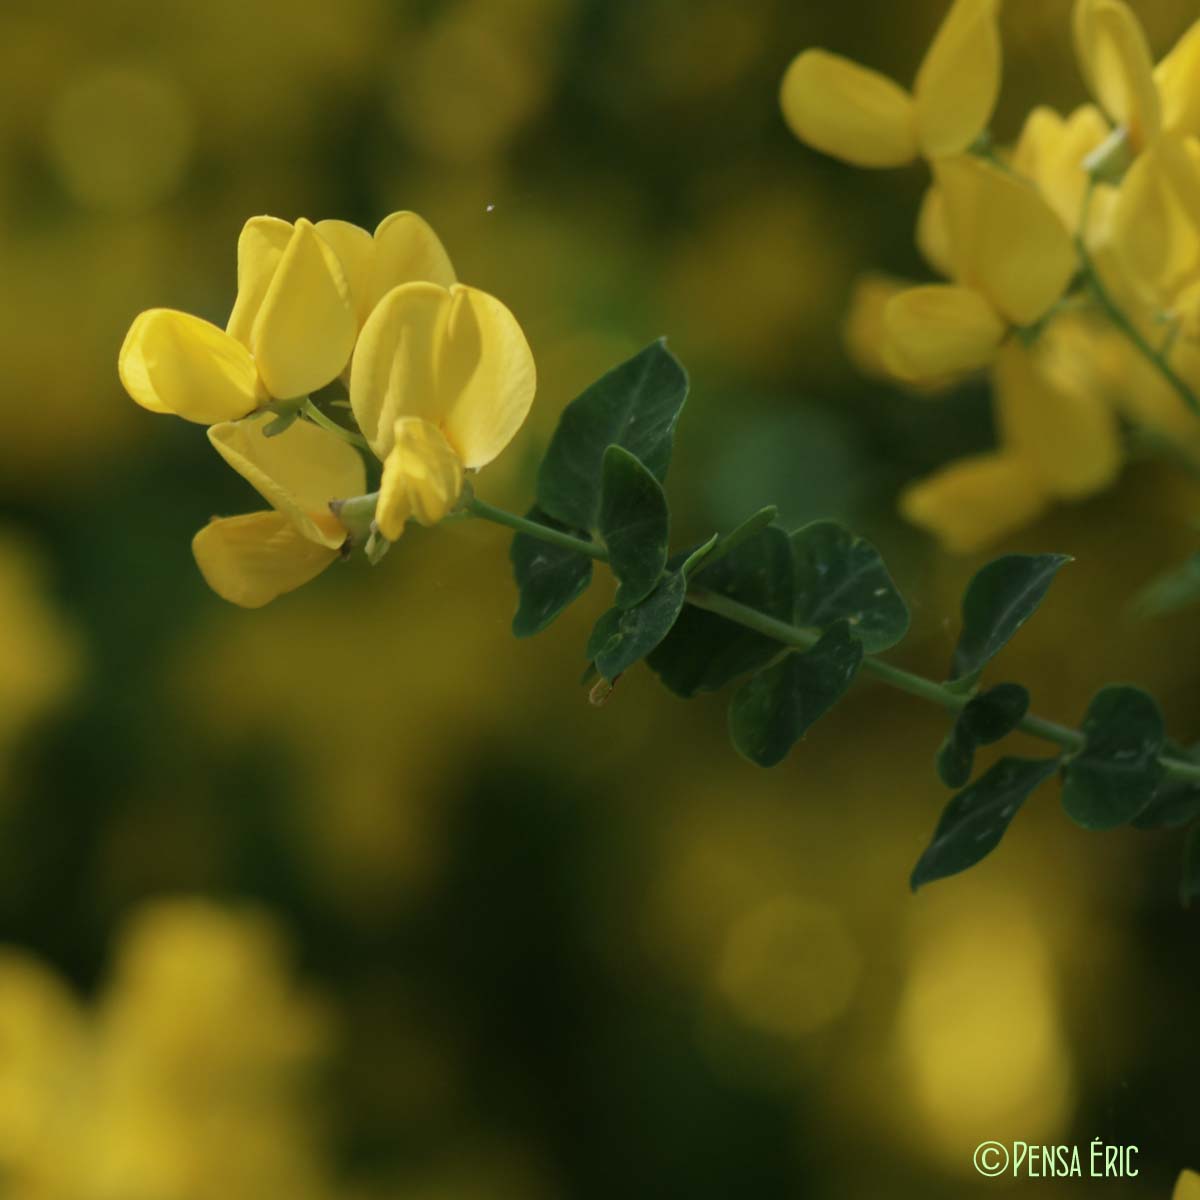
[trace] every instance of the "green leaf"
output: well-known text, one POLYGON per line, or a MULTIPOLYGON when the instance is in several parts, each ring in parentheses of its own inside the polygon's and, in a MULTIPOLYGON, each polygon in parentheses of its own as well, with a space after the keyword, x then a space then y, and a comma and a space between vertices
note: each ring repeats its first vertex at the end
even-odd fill
POLYGON ((675 425, 687 395, 688 383, 685 370, 660 339, 626 362, 605 374, 566 407, 539 469, 537 484, 537 503, 546 512, 576 529, 596 529, 601 501, 603 459, 608 445, 619 445, 635 456, 660 483, 665 480, 671 457, 675 425))
POLYGON ((975 750, 980 746, 997 742, 1013 731, 1028 711, 1031 696, 1025 688, 1015 683, 1002 683, 971 699, 959 713, 937 756, 936 763, 939 776, 948 787, 959 788, 968 782, 973 767, 975 750))
POLYGON ((826 629, 839 620, 847 620, 867 653, 875 653, 897 644, 909 629, 909 612, 877 550, 867 541, 854 535, 833 521, 816 521, 790 534, 796 559, 796 605, 794 618, 797 624, 826 629))
POLYGON ((1062 802, 1070 817, 1086 829, 1106 830, 1131 822, 1151 801, 1164 772, 1158 758, 1165 744, 1164 721, 1155 699, 1140 689, 1125 685, 1111 685, 1102 689, 1093 699, 1084 718, 1085 747, 1067 763, 1062 802))
MULTIPOLYGON (((532 636, 549 626, 559 614, 587 588, 592 578, 592 560, 586 555, 552 545, 526 534, 517 533, 509 551, 519 595, 518 609, 512 623, 513 634, 518 637, 532 636)), ((529 519, 587 540, 588 534, 564 526, 534 506, 526 515, 529 519)))
POLYGON ((761 671, 735 693, 729 711, 731 737, 737 749, 751 761, 766 768, 778 764, 810 726, 834 705, 851 683, 863 658, 863 645, 844 622, 839 622, 826 632, 813 647, 803 652, 789 652, 780 662, 761 671))
POLYGON ((1200 602, 1200 554, 1195 554, 1181 564, 1154 579, 1139 592, 1133 601, 1132 607, 1138 617, 1147 618, 1165 615, 1200 602))
POLYGON ((619 583, 616 599, 617 608, 628 608, 644 599, 655 586, 667 563, 669 532, 669 510, 662 486, 637 458, 618 445, 607 447, 603 461, 599 532, 609 552, 611 568, 619 583))
MULTIPOLYGON (((647 657, 647 662, 670 691, 687 699, 699 692, 716 691, 740 675, 760 669, 781 650, 781 645, 773 639, 694 606, 686 606, 665 640, 647 657)), ((695 586, 729 597, 780 620, 791 620, 794 603, 794 575, 791 545, 785 532, 769 525, 734 547, 726 556, 712 563, 705 561, 694 577, 695 586)))
POLYGON ((594 628, 587 644, 587 653, 604 679, 613 680, 655 648, 669 632, 683 608, 688 582, 681 571, 669 575, 640 603, 628 609, 612 608, 603 614, 594 628))
POLYGON ((1071 560, 1069 556, 1056 554, 1028 555, 1013 554, 1002 557, 984 566, 969 583, 963 598, 963 627, 954 655, 950 673, 951 681, 975 674, 1005 645, 1039 606, 1059 569, 1071 560))
POLYGON ((1190 907, 1192 900, 1200 895, 1200 825, 1193 825, 1188 831, 1184 841, 1183 864, 1180 885, 1180 902, 1185 907, 1190 907))
POLYGON ((910 884, 913 891, 930 882, 956 874, 978 863, 998 845, 1024 800, 1058 769, 1059 759, 1028 759, 1006 756, 997 762, 975 782, 952 798, 943 812, 930 844, 918 861, 911 875, 910 884))
POLYGON ((750 540, 763 529, 771 525, 778 514, 778 509, 772 504, 757 511, 729 532, 718 537, 707 559, 709 566, 730 553, 743 543, 750 540))
MULTIPOLYGON (((1179 828, 1200 817, 1200 784, 1167 776, 1163 778, 1147 806, 1138 813, 1131 823, 1135 827, 1143 830, 1179 828)), ((1164 753, 1184 761, 1195 761, 1196 746, 1191 753, 1169 739, 1164 743, 1164 753)))

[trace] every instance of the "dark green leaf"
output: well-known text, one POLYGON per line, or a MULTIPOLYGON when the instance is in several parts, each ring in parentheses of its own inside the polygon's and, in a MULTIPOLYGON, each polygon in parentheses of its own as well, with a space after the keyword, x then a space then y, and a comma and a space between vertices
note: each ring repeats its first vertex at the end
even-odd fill
POLYGON ((1005 645, 1039 606, 1059 569, 1072 559, 1068 556, 1055 554, 1027 555, 1014 554, 1001 557, 983 567, 969 583, 963 598, 963 626, 950 671, 951 681, 975 674, 1005 645))
POLYGON ((975 782, 951 799, 940 818, 932 840, 913 870, 909 885, 915 891, 925 884, 960 872, 978 863, 998 845, 1019 808, 1028 796, 1057 770, 1059 759, 1027 759, 1006 756, 997 762, 975 782))
POLYGON ((976 747, 998 741, 1013 731, 1028 711, 1030 700, 1028 690, 1016 683, 1002 683, 971 699, 959 713, 937 756, 936 763, 939 776, 948 787, 960 788, 970 779, 976 747))
POLYGON ((748 541, 765 528, 771 525, 778 513, 778 509, 773 505, 762 508, 750 516, 729 532, 719 536, 708 558, 711 564, 733 551, 744 542, 748 541))
POLYGON ((960 726, 956 722, 938 750, 935 760, 937 773, 943 784, 950 788, 961 788, 969 781, 973 768, 976 745, 972 740, 963 736, 960 726))
POLYGON ((1192 556, 1183 563, 1161 575, 1142 589, 1133 601, 1134 613, 1143 618, 1165 615, 1200 602, 1200 553, 1192 556))
POLYGON ((603 458, 607 447, 616 443, 632 453, 660 483, 665 480, 671 457, 675 425, 687 394, 687 375, 661 339, 601 377, 566 407, 540 467, 536 486, 539 507, 562 522, 580 529, 596 529, 600 506, 603 458))
POLYGON ((714 551, 720 536, 714 532, 710 539, 683 556, 679 569, 686 579, 690 580, 697 571, 701 569, 714 551))
MULTIPOLYGON (((519 593, 519 605, 512 624, 513 633, 518 637, 531 636, 546 628, 558 615, 586 589, 592 577, 592 560, 586 555, 552 545, 526 534, 518 533, 512 541, 510 557, 519 593)), ((565 527, 542 512, 536 506, 527 513, 528 519, 571 533, 586 540, 587 534, 565 527)))
POLYGON ((602 615, 594 628, 587 645, 587 653, 602 677, 611 681, 654 649, 667 634, 678 617, 685 600, 687 584, 682 572, 675 572, 664 578, 650 595, 634 607, 623 610, 614 607, 602 615))
POLYGON ((900 641, 908 630, 909 612, 877 550, 867 541, 854 535, 833 521, 817 521, 790 534, 796 559, 796 624, 826 629, 838 620, 847 620, 868 654, 884 650, 900 641))
POLYGON ((863 656, 862 643, 851 633, 847 622, 840 622, 827 631, 813 647, 804 652, 789 652, 781 661, 763 671, 742 686, 734 696, 729 711, 731 737, 738 750, 751 761, 763 767, 775 766, 814 722, 827 712, 845 692, 855 676, 863 656))
POLYGON ((1015 683, 1000 683, 972 698, 960 712, 957 723, 961 725, 965 734, 977 745, 988 745, 1000 740, 1015 730, 1028 711, 1030 703, 1030 695, 1024 687, 1015 683))
POLYGON ((1158 759, 1165 745, 1164 720, 1155 700, 1142 690, 1127 685, 1111 685, 1099 691, 1090 704, 1082 724, 1087 745, 1067 763, 1062 804, 1072 819, 1085 828, 1097 830, 1111 829, 1129 822, 1150 803, 1162 777, 1163 769, 1158 759))
MULTIPOLYGON (((700 692, 717 690, 738 676, 761 668, 783 648, 774 640, 700 608, 687 606, 666 638, 646 659, 668 689, 685 698, 700 692)), ((786 533, 768 525, 715 562, 703 564, 693 577, 696 586, 731 598, 778 619, 790 621, 793 609, 794 577, 791 546, 786 533)))
POLYGON ((1194 825, 1188 830, 1184 843, 1183 864, 1180 885, 1180 900, 1184 907, 1190 907, 1191 903, 1200 893, 1200 825, 1194 825))
POLYGON ((604 454, 599 532, 609 552, 611 568, 619 583, 616 599, 617 608, 629 608, 644 599, 655 586, 666 565, 668 555, 669 515, 667 501, 661 485, 638 459, 618 445, 611 445, 604 454))

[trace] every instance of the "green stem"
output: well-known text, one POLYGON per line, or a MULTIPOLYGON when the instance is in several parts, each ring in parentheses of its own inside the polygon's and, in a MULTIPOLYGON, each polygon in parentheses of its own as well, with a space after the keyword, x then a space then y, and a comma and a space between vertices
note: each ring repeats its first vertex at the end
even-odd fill
MULTIPOLYGON (((780 620, 721 594, 693 587, 687 594, 687 602, 791 647, 808 650, 820 637, 819 632, 780 620)), ((464 510, 475 516, 604 562, 609 561, 604 547, 497 508, 473 496, 464 506, 464 510)), ((972 698, 945 685, 907 671, 867 654, 863 659, 861 669, 892 687, 957 713, 972 698)), ((1033 715, 1026 715, 1017 727, 1029 735, 1055 744, 1072 753, 1083 749, 1086 739, 1081 732, 1033 715)), ((1159 756, 1168 777, 1200 783, 1200 763, 1187 762, 1167 756, 1159 756)))
POLYGON ((1092 177, 1087 185, 1082 206, 1079 229, 1075 237, 1075 245, 1082 269, 1084 282, 1101 309, 1116 328, 1158 372, 1194 413, 1200 414, 1200 401, 1195 392, 1170 364, 1168 357, 1173 341, 1157 349, 1142 333, 1116 302, 1104 284, 1087 248, 1086 231, 1096 180, 1092 177))
POLYGON ((475 516, 529 535, 556 546, 586 555, 598 561, 608 562, 608 554, 604 547, 594 542, 588 541, 490 505, 472 495, 463 505, 463 510, 475 516))
POLYGON ((350 444, 365 450, 370 450, 369 445, 364 437, 357 433, 345 428, 320 411, 310 398, 305 398, 301 406, 301 413, 313 423, 325 430, 339 437, 350 444))

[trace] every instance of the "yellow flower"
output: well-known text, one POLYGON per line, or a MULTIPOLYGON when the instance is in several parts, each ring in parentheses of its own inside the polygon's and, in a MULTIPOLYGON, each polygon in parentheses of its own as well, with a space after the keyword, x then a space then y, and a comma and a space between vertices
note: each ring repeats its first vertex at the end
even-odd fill
POLYGON ((246 608, 257 608, 309 581, 337 559, 349 532, 330 511, 330 501, 359 495, 365 490, 365 470, 359 453, 335 435, 301 420, 276 437, 265 437, 261 421, 229 421, 211 426, 208 437, 221 456, 271 504, 272 510, 213 520, 195 535, 192 545, 197 564, 210 587, 225 599, 246 608))
POLYGON ((1104 235, 1112 249, 1115 264, 1136 291, 1139 301, 1153 312, 1181 318, 1186 333, 1195 333, 1200 322, 1200 143, 1164 131, 1132 165, 1120 185, 1105 224, 1104 235))
POLYGON ((902 166, 922 154, 932 159, 962 152, 987 128, 1000 87, 1001 47, 997 23, 998 0, 955 0, 919 67, 911 94, 883 75, 819 48, 803 51, 790 65, 782 82, 781 103, 784 116, 795 135, 816 149, 860 167, 902 166))
POLYGON ((1066 228, 1032 185, 976 157, 965 155, 941 159, 934 166, 945 231, 944 245, 939 247, 953 282, 912 288, 891 298, 884 311, 884 361, 900 378, 919 383, 990 364, 1010 328, 1034 325, 1061 296, 1076 268, 1075 252, 1066 228))
POLYGON ((1033 462, 1019 453, 1001 451, 964 458, 907 487, 900 495, 900 511, 907 520, 935 534, 947 549, 956 553, 969 553, 980 549, 1036 520, 1048 504, 1033 462))
POLYGON ((1113 124, 1123 131, 1134 153, 1144 150, 1162 130, 1200 135, 1200 20, 1193 25, 1155 69, 1144 30, 1133 11, 1123 0, 1076 0, 1073 21, 1076 52, 1085 81, 1113 124))
POLYGON ((1078 230, 1089 179, 1083 160, 1103 143, 1110 129, 1099 109, 1090 104, 1081 106, 1065 118, 1048 106, 1038 106, 1029 113, 1012 154, 1011 166, 1016 173, 1034 184, 1066 228, 1073 233, 1078 230))
POLYGON ((1054 499, 1080 499, 1109 485, 1121 468, 1123 456, 1118 422, 1112 407, 1058 361, 1053 327, 1031 348, 1012 338, 999 349, 992 372, 999 450, 963 459, 910 486, 901 496, 900 507, 906 518, 935 534, 951 552, 976 551, 1036 519, 1054 499))
POLYGON ((293 225, 273 217, 255 217, 246 223, 238 241, 238 294, 226 331, 201 318, 169 309, 152 309, 139 314, 129 330, 119 356, 119 376, 133 400, 152 411, 172 413, 205 424, 241 418, 275 400, 299 399, 333 381, 347 367, 359 329, 378 298, 398 283, 426 279, 446 286, 454 282, 454 272, 440 242, 421 218, 402 211, 382 221, 374 236, 346 222, 300 220, 293 225))
POLYGON ((502 451, 521 426, 532 403, 536 380, 533 357, 514 316, 494 297, 460 284, 445 289, 430 283, 410 283, 391 290, 375 307, 362 330, 350 373, 350 400, 359 428, 385 467, 375 518, 382 536, 395 541, 409 518, 431 525, 442 519, 460 497, 465 473, 485 466, 502 451))
POLYGON ((1171 1200, 1200 1200, 1200 1174, 1190 1170, 1183 1170, 1179 1176, 1171 1200))

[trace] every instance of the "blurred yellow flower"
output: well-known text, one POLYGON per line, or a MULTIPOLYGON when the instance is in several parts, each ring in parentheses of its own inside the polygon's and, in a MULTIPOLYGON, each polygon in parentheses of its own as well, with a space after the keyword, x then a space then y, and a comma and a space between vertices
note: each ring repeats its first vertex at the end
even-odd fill
POLYGON ((1075 49, 1086 84, 1135 154, 1145 149, 1162 130, 1200 136, 1200 21, 1196 21, 1155 69, 1145 33, 1133 10, 1122 0, 1076 0, 1073 18, 1075 49))
POLYGON ((335 435, 301 420, 276 436, 267 437, 260 421, 231 421, 213 425, 208 432, 209 440, 225 460, 272 505, 272 510, 213 520, 196 534, 191 545, 198 565, 209 586, 223 598, 243 607, 257 608, 311 580, 337 559, 349 533, 330 509, 330 501, 361 495, 366 485, 365 467, 359 452, 335 435))
POLYGON ((485 293, 460 285, 444 288, 428 283, 411 283, 393 289, 377 305, 362 330, 350 377, 350 402, 360 429, 385 468, 375 517, 382 536, 395 541, 410 517, 429 525, 441 520, 460 497, 465 471, 475 471, 493 460, 508 444, 527 416, 535 392, 536 374, 531 351, 515 318, 500 302, 485 293))
POLYGON ((1183 1170, 1179 1177, 1172 1195, 1172 1200, 1200 1200, 1200 1174, 1190 1170, 1183 1170))
POLYGON ((449 286, 456 278, 443 247, 426 223, 414 214, 400 211, 381 223, 374 236, 347 222, 298 220, 294 225, 266 215, 248 220, 238 240, 238 294, 225 332, 202 318, 169 309, 148 309, 134 320, 119 355, 119 373, 126 390, 141 406, 206 424, 242 418, 271 402, 300 399, 336 379, 348 365, 359 329, 377 300, 393 286, 417 279, 449 286))
POLYGON ((1034 325, 1063 294, 1076 267, 1075 253, 1065 226, 1032 185, 974 156, 962 155, 942 159, 933 165, 937 182, 938 222, 944 222, 944 252, 953 283, 922 286, 898 293, 886 305, 883 316, 884 337, 883 358, 895 375, 917 383, 982 367, 991 362, 1010 328, 1034 325))
POLYGON ((1110 130, 1105 118, 1094 105, 1082 105, 1065 118, 1048 106, 1037 106, 1028 114, 1012 154, 1011 165, 1016 174, 1033 182, 1066 229, 1073 233, 1078 230, 1090 177, 1083 163, 1088 155, 1103 143, 1110 130))
POLYGON ((903 166, 921 154, 933 159, 962 152, 985 130, 995 107, 1000 85, 1001 47, 997 23, 998 0, 955 0, 919 67, 911 95, 884 75, 818 48, 803 51, 790 65, 782 82, 781 101, 784 117, 796 136, 821 151, 860 167, 903 166))

